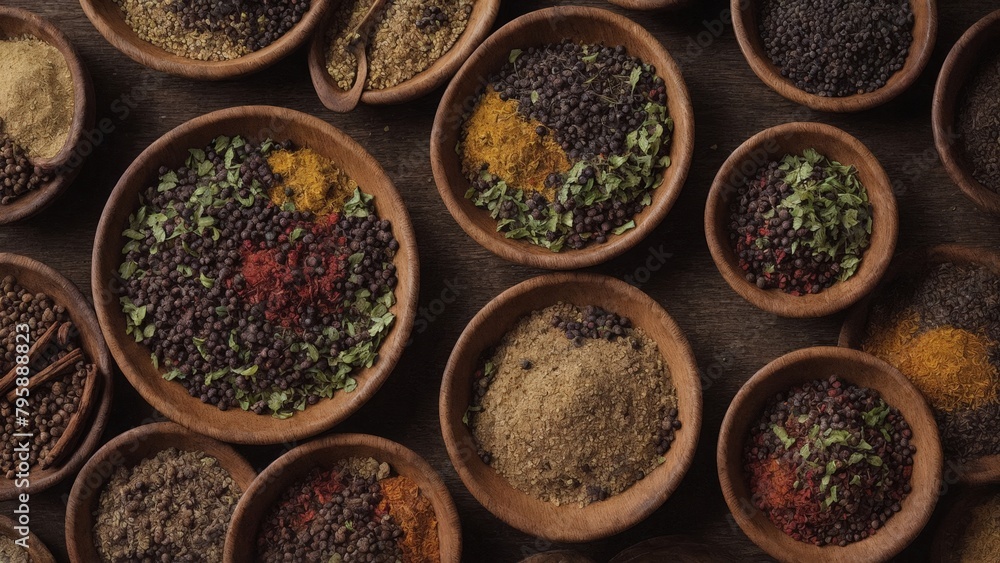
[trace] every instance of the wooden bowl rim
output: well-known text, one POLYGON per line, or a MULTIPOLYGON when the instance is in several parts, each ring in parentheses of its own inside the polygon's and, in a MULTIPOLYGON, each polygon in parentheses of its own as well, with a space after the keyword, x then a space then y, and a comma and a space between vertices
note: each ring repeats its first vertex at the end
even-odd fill
POLYGON ((913 40, 903 67, 891 76, 886 85, 872 92, 841 97, 827 97, 811 94, 798 88, 788 79, 783 77, 755 39, 759 37, 757 30, 748 28, 749 21, 756 16, 750 12, 759 6, 759 0, 730 0, 734 30, 740 49, 751 68, 761 81, 784 98, 818 111, 831 112, 856 112, 871 109, 891 101, 912 86, 923 71, 932 55, 937 33, 937 0, 911 0, 914 16, 913 40), (925 32, 919 35, 918 5, 923 5, 922 13, 926 22, 925 32))
POLYGON ((683 8, 691 4, 693 0, 608 0, 610 3, 629 10, 647 11, 683 8))
POLYGON ((522 558, 519 563, 594 563, 593 559, 575 551, 567 549, 555 549, 557 550, 544 551, 522 558))
POLYGON ((739 146, 726 160, 715 177, 708 196, 705 214, 705 229, 707 242, 715 265, 729 286, 747 301, 762 310, 781 316, 793 318, 808 318, 826 316, 847 308, 873 290, 887 269, 894 253, 898 235, 898 209, 891 182, 877 158, 861 141, 841 129, 826 124, 811 122, 792 122, 768 128, 756 134, 739 146), (731 182, 743 164, 758 150, 768 152, 764 145, 811 135, 824 137, 857 156, 857 162, 843 162, 860 170, 858 163, 863 162, 872 169, 874 177, 866 179, 865 186, 874 214, 871 242, 856 273, 848 281, 838 282, 817 294, 809 294, 797 297, 777 289, 763 290, 748 282, 737 265, 734 251, 721 231, 728 232, 729 215, 726 206, 733 193, 731 182), (880 197, 885 199, 885 205, 879 206, 875 201, 880 197))
MULTIPOLYGON (((56 563, 56 560, 48 548, 38 536, 32 532, 28 533, 28 555, 30 563, 56 563)), ((0 515, 0 536, 4 536, 15 540, 21 536, 14 530, 16 524, 12 519, 5 515, 0 515)))
POLYGON ((952 506, 948 509, 934 534, 930 552, 930 561, 937 563, 948 563, 958 560, 952 558, 956 553, 957 542, 962 539, 962 530, 969 524, 970 518, 969 511, 977 507, 982 503, 993 499, 988 497, 995 497, 1000 496, 1000 487, 994 484, 972 486, 961 491, 952 506))
POLYGON ((643 520, 664 504, 678 487, 691 466, 697 448, 702 421, 702 397, 700 377, 693 352, 685 335, 679 326, 661 305, 639 289, 620 280, 604 275, 584 273, 550 273, 526 280, 506 290, 486 304, 465 327, 453 349, 443 375, 439 405, 440 422, 446 447, 453 466, 468 490, 489 512, 509 525, 531 535, 552 541, 577 543, 600 539, 624 531, 643 520), (510 309, 521 312, 510 321, 514 323, 533 309, 522 311, 521 298, 546 289, 552 305, 564 299, 552 289, 562 285, 574 285, 613 294, 616 302, 628 301, 641 304, 660 320, 662 327, 635 324, 652 334, 659 332, 676 346, 682 357, 671 364, 661 348, 660 353, 668 367, 678 397, 690 397, 694 404, 683 407, 684 428, 688 433, 679 435, 668 453, 677 455, 676 464, 664 463, 624 492, 605 501, 592 503, 583 508, 569 503, 558 507, 517 490, 500 476, 504 495, 493 495, 470 468, 471 465, 486 467, 477 455, 466 455, 463 439, 472 435, 461 421, 468 404, 456 404, 459 385, 470 385, 471 373, 460 373, 458 367, 464 357, 473 353, 478 355, 496 342, 481 346, 476 340, 479 333, 510 309), (571 515, 572 529, 562 529, 563 518, 543 519, 506 504, 504 500, 513 497, 524 498, 533 510, 545 509, 571 515), (640 485, 659 487, 654 494, 626 501, 626 496, 640 485), (618 510, 619 518, 603 520, 594 517, 612 509, 618 510))
MULTIPOLYGON (((597 265, 622 254, 637 244, 660 225, 678 198, 687 178, 694 152, 694 115, 690 98, 680 68, 664 46, 647 30, 630 19, 601 8, 574 6, 557 6, 534 11, 514 19, 489 36, 460 68, 446 90, 437 110, 432 129, 430 150, 433 175, 439 193, 449 212, 463 230, 480 245, 503 259, 523 265, 556 270, 569 270, 597 265), (604 244, 592 244, 580 250, 565 249, 560 252, 530 252, 536 247, 527 241, 508 239, 493 228, 481 229, 470 220, 470 214, 486 212, 474 206, 460 194, 456 194, 457 187, 448 183, 445 160, 452 162, 458 158, 455 148, 444 146, 447 135, 460 121, 452 118, 461 115, 453 109, 463 107, 463 100, 458 99, 461 83, 476 77, 489 54, 510 38, 520 35, 525 29, 542 22, 559 22, 568 20, 585 21, 615 28, 657 54, 656 73, 666 83, 668 99, 679 99, 680 113, 670 115, 675 125, 671 140, 671 165, 660 173, 665 180, 651 192, 652 203, 640 213, 649 213, 633 228, 620 235, 612 235, 604 244)), ((583 39, 578 35, 565 34, 556 29, 552 41, 562 38, 583 39)))

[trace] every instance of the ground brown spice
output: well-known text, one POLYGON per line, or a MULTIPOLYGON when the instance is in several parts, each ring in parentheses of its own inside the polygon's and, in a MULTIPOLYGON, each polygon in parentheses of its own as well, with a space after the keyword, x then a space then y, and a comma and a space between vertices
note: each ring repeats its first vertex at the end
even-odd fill
POLYGON ((52 159, 66 143, 74 115, 74 85, 66 58, 52 45, 33 37, 23 37, 0 41, 0 119, 4 133, 25 150, 31 159, 52 159))
POLYGON ((964 531, 957 547, 958 556, 954 560, 963 563, 995 563, 1000 553, 1000 495, 995 495, 978 505, 970 511, 969 522, 964 531))
POLYGON ((404 534, 399 543, 403 553, 405 563, 440 563, 440 547, 438 533, 438 524, 433 507, 429 499, 421 493, 416 483, 404 476, 395 476, 378 481, 384 497, 379 508, 389 513, 402 529, 404 534))
POLYGON ((7 563, 32 563, 27 551, 19 546, 10 538, 6 536, 0 536, 0 561, 7 563))

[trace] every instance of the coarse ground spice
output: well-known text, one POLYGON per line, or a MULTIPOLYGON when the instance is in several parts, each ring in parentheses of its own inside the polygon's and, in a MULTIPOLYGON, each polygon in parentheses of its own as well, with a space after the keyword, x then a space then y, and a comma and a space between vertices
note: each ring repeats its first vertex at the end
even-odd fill
POLYGON ((292 202, 296 210, 309 212, 318 217, 324 217, 342 208, 358 187, 357 183, 331 161, 311 149, 299 149, 292 151, 282 150, 271 153, 268 158, 268 163, 277 180, 275 185, 270 191, 271 200, 280 208, 288 201, 292 202))
POLYGON ((421 493, 417 484, 406 476, 395 476, 378 481, 384 497, 378 508, 388 513, 401 527, 404 535, 399 539, 404 562, 440 563, 440 547, 438 533, 438 524, 433 506, 428 498, 421 493))
POLYGON ((103 563, 120 563, 136 561, 182 561, 212 563, 221 562, 226 532, 242 491, 216 458, 199 451, 182 451, 169 447, 131 467, 118 467, 103 489, 96 514, 93 533, 95 545, 103 563))
POLYGON ((950 560, 956 563, 994 563, 1000 553, 1000 495, 994 494, 982 500, 966 515, 967 523, 963 526, 961 535, 950 560))
POLYGON ((562 303, 526 315, 501 341, 474 380, 474 398, 467 419, 483 459, 516 488, 539 499, 559 505, 577 503, 581 506, 619 494, 660 466, 678 428, 676 392, 656 343, 626 319, 592 307, 584 309, 562 303))
POLYGON ((963 89, 958 106, 957 127, 961 147, 971 168, 972 175, 978 182, 1000 194, 1000 55, 990 55, 982 58, 972 72, 968 81, 963 89))
POLYGON ((32 563, 27 550, 16 544, 12 538, 5 535, 0 537, 0 561, 7 563, 32 563))

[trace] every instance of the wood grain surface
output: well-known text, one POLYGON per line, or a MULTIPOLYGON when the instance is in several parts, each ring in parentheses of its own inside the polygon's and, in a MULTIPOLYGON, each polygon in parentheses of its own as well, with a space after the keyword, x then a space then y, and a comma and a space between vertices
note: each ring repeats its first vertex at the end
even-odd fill
MULTIPOLYGON (((681 67, 692 98, 698 132, 691 172, 677 203, 660 227, 637 247, 595 270, 635 283, 661 303, 689 337, 704 381, 704 414, 701 438, 692 469, 666 504, 638 526, 606 540, 572 547, 600 562, 632 545, 659 535, 686 534, 726 550, 741 561, 768 561, 729 518, 716 473, 715 443, 726 408, 742 383, 769 361, 800 347, 836 344, 843 314, 812 320, 783 319, 756 309, 733 292, 715 269, 704 239, 703 219, 706 196, 715 174, 730 152, 755 133, 779 123, 807 120, 832 124, 857 137, 874 152, 896 186, 901 222, 897 252, 922 245, 946 242, 1000 246, 1000 219, 981 213, 952 182, 937 159, 929 118, 935 79, 948 51, 965 29, 999 6, 997 0, 955 0, 939 6, 939 35, 930 63, 912 88, 878 110, 846 115, 817 113, 785 100, 760 82, 743 59, 733 34, 727 0, 707 0, 676 12, 629 13, 600 0, 510 0, 503 3, 496 26, 536 8, 575 4, 606 7, 638 21, 664 43, 681 67)), ((95 82, 100 141, 73 187, 49 209, 26 222, 0 228, 0 250, 24 253, 60 270, 90 295, 90 256, 98 218, 115 183, 136 156, 166 131, 202 113, 237 105, 270 103, 317 115, 349 133, 381 162, 409 207, 421 254, 421 298, 412 342, 384 386, 361 410, 335 429, 382 435, 416 451, 441 473, 459 507, 467 562, 515 562, 531 554, 565 548, 518 532, 493 517, 466 491, 449 461, 439 427, 437 409, 442 370, 461 331, 475 313, 500 292, 542 271, 506 263, 472 241, 450 217, 434 186, 429 157, 431 122, 443 89, 403 106, 364 107, 344 116, 324 110, 311 85, 304 49, 272 68, 244 80, 207 83, 176 78, 144 68, 118 52, 97 33, 74 0, 3 0, 4 4, 30 8, 56 21, 79 49, 95 82)), ((67 560, 62 527, 69 482, 31 499, 32 528, 62 562, 67 560)), ((156 416, 119 373, 112 419, 105 440, 156 416)), ((946 494, 927 529, 899 560, 924 561, 934 530, 958 488, 945 471, 946 494)), ((287 450, 288 446, 238 448, 259 471, 287 450)), ((0 513, 11 514, 16 506, 2 502, 0 513)))

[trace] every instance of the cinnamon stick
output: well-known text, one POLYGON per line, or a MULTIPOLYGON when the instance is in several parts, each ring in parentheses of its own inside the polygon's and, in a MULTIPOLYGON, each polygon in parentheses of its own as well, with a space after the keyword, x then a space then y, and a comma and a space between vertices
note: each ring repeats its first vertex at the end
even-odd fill
MULTIPOLYGON (((56 334, 60 327, 69 323, 54 322, 31 346, 28 353, 29 361, 29 366, 33 361, 34 357, 39 349, 44 349, 56 334)), ((16 371, 18 366, 16 363, 0 380, 0 394, 7 395, 14 389, 17 376, 16 371)))
POLYGON ((75 412, 61 435, 45 457, 39 464, 42 469, 61 464, 68 453, 72 451, 77 442, 83 426, 88 419, 97 395, 97 389, 101 386, 98 378, 96 365, 90 364, 87 368, 82 395, 75 412))
MULTIPOLYGON (((31 390, 49 381, 55 377, 64 374, 71 369, 73 369, 76 363, 84 358, 82 351, 78 348, 68 353, 29 378, 29 382, 28 389, 31 390)), ((13 402, 16 398, 16 389, 12 389, 8 393, 6 397, 8 401, 13 402)))

